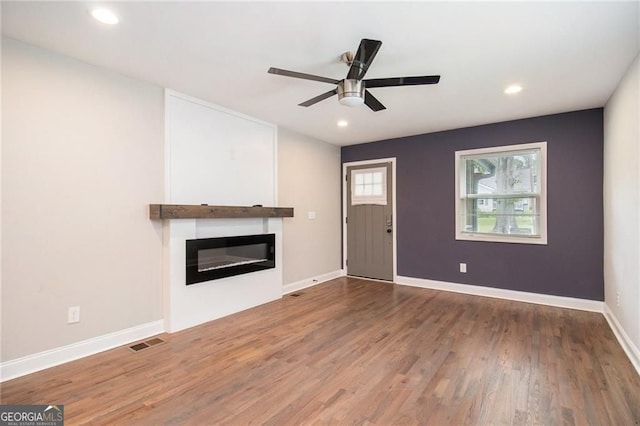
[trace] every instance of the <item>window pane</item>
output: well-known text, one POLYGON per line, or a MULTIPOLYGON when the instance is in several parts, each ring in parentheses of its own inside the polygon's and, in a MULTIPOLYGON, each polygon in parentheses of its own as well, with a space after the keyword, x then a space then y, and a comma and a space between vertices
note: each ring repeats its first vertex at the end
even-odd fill
POLYGON ((539 180, 539 152, 533 151, 519 151, 490 154, 483 156, 476 156, 462 157, 463 169, 466 175, 464 180, 466 184, 462 191, 468 195, 497 194, 503 195, 508 194, 534 194, 539 192, 538 184, 539 180))
POLYGON ((364 182, 364 178, 363 174, 357 173, 353 175, 355 175, 355 185, 362 185, 364 182))
POLYGON ((381 183, 374 183, 372 187, 372 194, 375 195, 382 195, 382 187, 381 183))
POLYGON ((373 173, 373 183, 381 184, 382 182, 382 173, 380 172, 375 172, 377 173, 373 173))
POLYGON ((480 199, 470 199, 462 200, 466 207, 462 211, 463 232, 481 233, 507 235, 539 235, 539 215, 537 197, 525 197, 523 198, 506 198, 494 199, 490 198, 480 199))

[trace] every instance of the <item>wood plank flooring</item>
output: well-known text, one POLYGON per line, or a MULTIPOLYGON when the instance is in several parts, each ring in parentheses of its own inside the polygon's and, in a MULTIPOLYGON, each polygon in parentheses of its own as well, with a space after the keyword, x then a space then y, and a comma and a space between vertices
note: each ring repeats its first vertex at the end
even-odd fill
POLYGON ((4 383, 1 388, 1 404, 65 404, 66 424, 170 425, 247 424, 288 425, 306 424, 543 425, 638 425, 640 421, 640 379, 601 314, 422 289, 351 278, 341 278, 299 292, 299 297, 285 296, 280 300, 181 332, 159 336, 167 342, 136 352, 122 347, 4 383))

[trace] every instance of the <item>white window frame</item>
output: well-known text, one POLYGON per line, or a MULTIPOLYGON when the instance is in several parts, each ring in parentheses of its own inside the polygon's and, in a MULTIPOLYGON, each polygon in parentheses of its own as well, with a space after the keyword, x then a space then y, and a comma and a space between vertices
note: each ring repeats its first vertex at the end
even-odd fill
POLYGON ((476 241, 547 245, 547 142, 541 142, 531 143, 485 148, 459 151, 455 151, 455 207, 456 223, 455 236, 456 240, 476 241), (502 153, 509 154, 516 151, 533 150, 540 150, 540 173, 538 185, 540 190, 536 195, 539 201, 539 235, 478 233, 465 231, 461 211, 463 207, 463 199, 465 194, 461 194, 462 180, 460 168, 463 157, 485 155, 489 156, 502 153))

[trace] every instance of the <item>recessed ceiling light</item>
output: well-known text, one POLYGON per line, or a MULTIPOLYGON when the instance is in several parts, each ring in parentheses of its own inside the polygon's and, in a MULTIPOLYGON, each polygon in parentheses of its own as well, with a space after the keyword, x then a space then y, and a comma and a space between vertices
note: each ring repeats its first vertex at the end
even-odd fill
POLYGON ((107 9, 103 8, 99 8, 93 9, 90 13, 94 19, 102 23, 110 25, 114 25, 119 22, 119 18, 111 11, 107 9))
POLYGON ((340 120, 337 122, 337 126, 340 127, 347 127, 349 123, 345 120, 340 120))
POLYGON ((514 94, 518 93, 522 91, 522 86, 521 86, 517 84, 515 84, 508 86, 504 91, 505 94, 514 94))

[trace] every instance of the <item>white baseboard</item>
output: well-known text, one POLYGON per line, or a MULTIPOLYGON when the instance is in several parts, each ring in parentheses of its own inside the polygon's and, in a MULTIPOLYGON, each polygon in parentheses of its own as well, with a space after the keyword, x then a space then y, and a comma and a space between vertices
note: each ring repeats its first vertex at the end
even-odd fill
POLYGON ((604 316, 617 339, 634 367, 640 376, 640 350, 634 344, 622 326, 613 312, 608 305, 604 304, 604 316))
MULTIPOLYGON (((609 307, 602 302, 565 297, 539 294, 423 279, 400 276, 396 276, 396 284, 497 298, 553 306, 603 313, 611 329, 636 370, 640 375, 640 351, 633 343, 609 307)), ((153 336, 165 332, 163 319, 127 329, 16 359, 0 363, 0 382, 6 381, 91 355, 153 336)), ((325 274, 291 283, 283 286, 283 295, 319 284, 346 275, 346 270, 337 270, 325 274)))
POLYGON ((453 283, 417 278, 398 276, 395 282, 396 284, 461 293, 523 302, 595 312, 604 313, 604 302, 567 297, 524 292, 487 287, 453 283))
POLYGON ((164 332, 164 324, 162 319, 123 330, 111 333, 82 341, 8 361, 0 364, 0 382, 6 381, 91 355, 153 336, 164 332))
POLYGON ((343 269, 327 273, 317 276, 312 277, 295 282, 283 285, 283 295, 284 295, 306 288, 311 287, 330 280, 340 277, 345 276, 346 271, 343 269))

